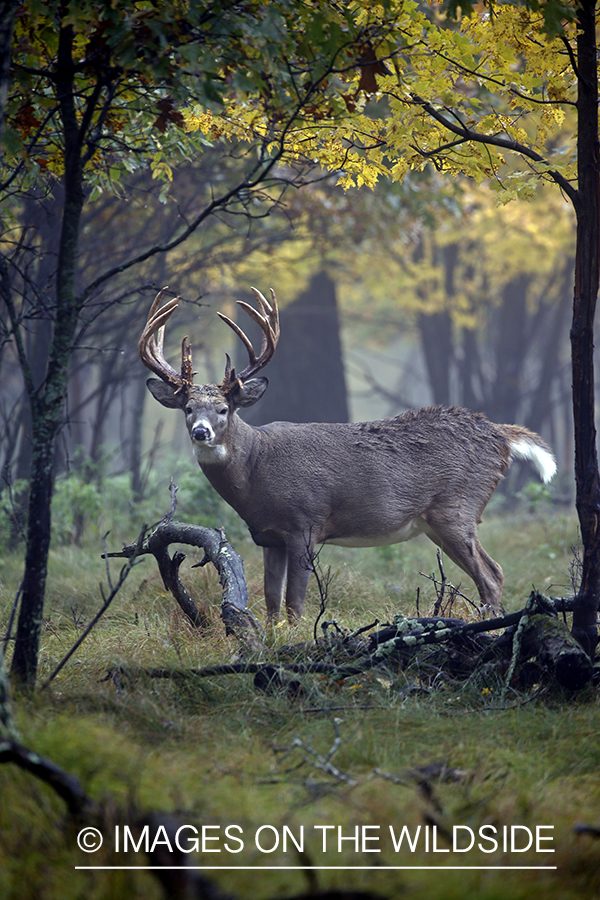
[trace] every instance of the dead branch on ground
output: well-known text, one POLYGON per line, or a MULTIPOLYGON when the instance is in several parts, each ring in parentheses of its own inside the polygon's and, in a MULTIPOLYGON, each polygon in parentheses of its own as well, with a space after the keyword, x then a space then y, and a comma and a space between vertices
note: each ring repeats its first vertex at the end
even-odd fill
POLYGON ((247 608, 248 595, 242 559, 226 539, 224 530, 186 524, 172 519, 176 505, 177 486, 171 481, 170 489, 172 498, 171 510, 144 539, 140 549, 136 552, 136 545, 127 545, 120 551, 103 554, 107 558, 130 558, 135 552, 139 555, 150 554, 155 558, 166 590, 171 593, 193 627, 201 627, 207 623, 206 616, 196 605, 180 579, 179 570, 186 557, 183 552, 177 551, 170 555, 169 548, 171 544, 182 544, 202 549, 205 555, 196 566, 201 567, 210 562, 216 568, 223 591, 221 606, 221 615, 226 628, 226 633, 235 635, 239 640, 245 654, 254 653, 262 649, 264 644, 263 630, 247 608))

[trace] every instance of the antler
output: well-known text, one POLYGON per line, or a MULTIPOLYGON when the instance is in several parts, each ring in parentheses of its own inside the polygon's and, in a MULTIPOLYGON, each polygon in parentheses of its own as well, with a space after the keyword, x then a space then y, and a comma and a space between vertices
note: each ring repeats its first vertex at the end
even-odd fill
POLYGON ((262 331, 262 340, 260 353, 258 357, 248 337, 237 324, 224 314, 218 313, 222 320, 226 322, 243 342, 248 352, 249 358, 249 363, 237 376, 228 354, 224 378, 221 387, 225 392, 231 391, 236 385, 241 383, 255 374, 267 365, 274 353, 280 336, 279 317, 276 297, 273 289, 270 290, 272 303, 270 304, 259 290, 252 286, 252 291, 257 301, 258 311, 249 304, 243 301, 237 301, 238 305, 259 325, 262 331))
POLYGON ((176 393, 183 391, 187 392, 193 387, 193 378, 191 345, 187 343, 187 336, 182 339, 182 362, 180 375, 165 359, 163 353, 164 335, 166 323, 178 306, 180 297, 169 300, 161 309, 160 305, 166 289, 165 288, 157 294, 149 311, 147 321, 138 344, 139 355, 144 365, 157 375, 162 380, 175 389, 176 393))

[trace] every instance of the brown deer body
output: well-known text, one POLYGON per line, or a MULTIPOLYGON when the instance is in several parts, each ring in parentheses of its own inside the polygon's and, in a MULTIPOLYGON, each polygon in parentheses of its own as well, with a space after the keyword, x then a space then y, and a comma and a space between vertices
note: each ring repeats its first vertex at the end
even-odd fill
POLYGON ((236 409, 256 403, 268 385, 267 379, 253 377, 273 356, 279 333, 276 301, 273 292, 271 305, 253 288, 261 312, 240 304, 263 327, 263 345, 258 359, 247 338, 233 322, 221 315, 247 346, 251 362, 237 377, 228 360, 222 385, 193 386, 190 351, 184 339, 181 376, 163 360, 162 347, 164 324, 177 306, 176 299, 159 310, 161 295, 156 298, 140 343, 140 357, 161 379, 147 381, 153 396, 166 407, 183 409, 195 456, 209 482, 245 521, 255 542, 264 548, 264 595, 269 618, 276 621, 284 598, 289 619, 301 617, 316 544, 324 542, 354 547, 396 543, 424 533, 474 580, 483 604, 496 612, 500 609, 503 573, 478 542, 477 529, 484 509, 513 457, 532 460, 544 482, 551 478, 557 468, 552 453, 539 436, 517 425, 496 425, 480 414, 457 408, 425 408, 377 422, 343 424, 274 422, 258 428, 241 421, 236 409))

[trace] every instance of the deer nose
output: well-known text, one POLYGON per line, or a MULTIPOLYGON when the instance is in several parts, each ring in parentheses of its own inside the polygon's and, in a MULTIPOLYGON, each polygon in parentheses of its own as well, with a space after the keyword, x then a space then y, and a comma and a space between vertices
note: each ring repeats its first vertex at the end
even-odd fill
POLYGON ((207 441, 211 438, 211 433, 209 429, 204 425, 196 425, 192 431, 192 435, 193 439, 199 442, 207 441))

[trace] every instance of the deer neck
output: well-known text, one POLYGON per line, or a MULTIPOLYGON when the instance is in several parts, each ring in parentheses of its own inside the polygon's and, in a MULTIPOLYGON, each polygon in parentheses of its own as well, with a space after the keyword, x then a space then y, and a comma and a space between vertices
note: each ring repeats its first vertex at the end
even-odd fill
POLYGON ((224 441, 209 454, 195 445, 194 450, 198 463, 210 483, 223 499, 243 517, 245 516, 246 506, 250 492, 250 476, 260 440, 260 432, 240 419, 236 412, 231 419, 224 441))

